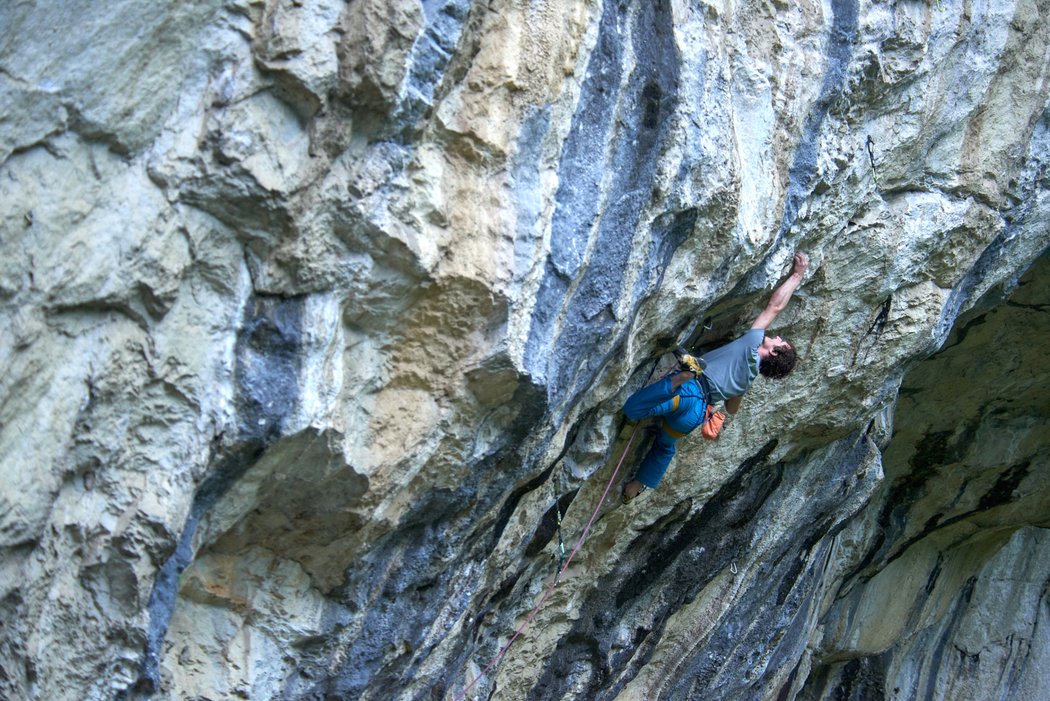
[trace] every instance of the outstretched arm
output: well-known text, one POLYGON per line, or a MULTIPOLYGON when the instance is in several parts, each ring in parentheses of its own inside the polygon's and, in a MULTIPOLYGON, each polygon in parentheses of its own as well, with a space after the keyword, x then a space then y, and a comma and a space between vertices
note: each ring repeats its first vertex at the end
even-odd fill
POLYGON ((808 256, 804 253, 799 252, 794 255, 793 262, 793 269, 791 275, 775 289, 768 304, 755 320, 751 328, 767 329, 779 314, 787 305, 791 297, 802 281, 809 262, 808 256))

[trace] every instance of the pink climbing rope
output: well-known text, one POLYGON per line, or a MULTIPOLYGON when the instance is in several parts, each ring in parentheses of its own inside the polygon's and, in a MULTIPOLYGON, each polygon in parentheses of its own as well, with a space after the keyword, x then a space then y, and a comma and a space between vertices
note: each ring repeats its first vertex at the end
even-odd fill
POLYGON ((567 559, 557 574, 553 583, 545 592, 522 625, 518 628, 510 639, 502 648, 493 660, 470 683, 466 688, 455 697, 455 701, 462 701, 473 687, 499 662, 515 641, 526 629, 557 585, 588 534, 609 492, 617 477, 632 444, 640 424, 636 424, 630 436, 617 465, 596 507, 567 559))

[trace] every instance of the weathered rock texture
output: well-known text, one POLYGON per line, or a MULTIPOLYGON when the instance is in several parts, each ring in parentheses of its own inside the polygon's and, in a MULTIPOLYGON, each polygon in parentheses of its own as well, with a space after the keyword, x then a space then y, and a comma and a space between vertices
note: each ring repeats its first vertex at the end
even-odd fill
POLYGON ((494 0, 204 0, 197 2, 11 0, 0 4, 0 579, 0 696, 12 699, 762 699, 1044 699, 1050 697, 1050 485, 1046 345, 1050 332, 1050 6, 1043 0, 494 0), (758 382, 719 442, 685 441, 662 486, 626 508, 611 499, 559 585, 501 663, 467 689, 537 602, 598 502, 631 430, 617 410, 675 343, 709 348, 747 328, 798 247, 812 254, 810 275, 775 330, 795 340, 804 360, 785 382, 758 382))

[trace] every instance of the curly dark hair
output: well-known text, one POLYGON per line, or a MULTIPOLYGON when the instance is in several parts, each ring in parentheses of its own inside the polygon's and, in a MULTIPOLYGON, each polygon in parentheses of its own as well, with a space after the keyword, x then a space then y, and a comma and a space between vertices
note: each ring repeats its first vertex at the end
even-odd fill
POLYGON ((772 379, 781 379, 787 376, 794 368, 797 362, 797 353, 794 347, 789 344, 774 350, 773 354, 761 361, 759 371, 765 377, 772 379))

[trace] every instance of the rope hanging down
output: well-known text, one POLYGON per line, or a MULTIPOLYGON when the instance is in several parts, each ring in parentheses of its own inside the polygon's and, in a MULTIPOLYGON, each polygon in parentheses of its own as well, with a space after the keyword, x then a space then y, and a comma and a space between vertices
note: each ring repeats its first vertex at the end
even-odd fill
POLYGON ((637 433, 640 424, 636 424, 632 431, 621 456, 591 516, 568 557, 558 572, 553 583, 544 593, 539 602, 532 610, 524 622, 516 631, 495 657, 470 683, 464 690, 454 697, 454 701, 462 701, 474 686, 499 662, 515 641, 526 629, 560 581, 575 555, 582 545, 619 473, 637 433))

